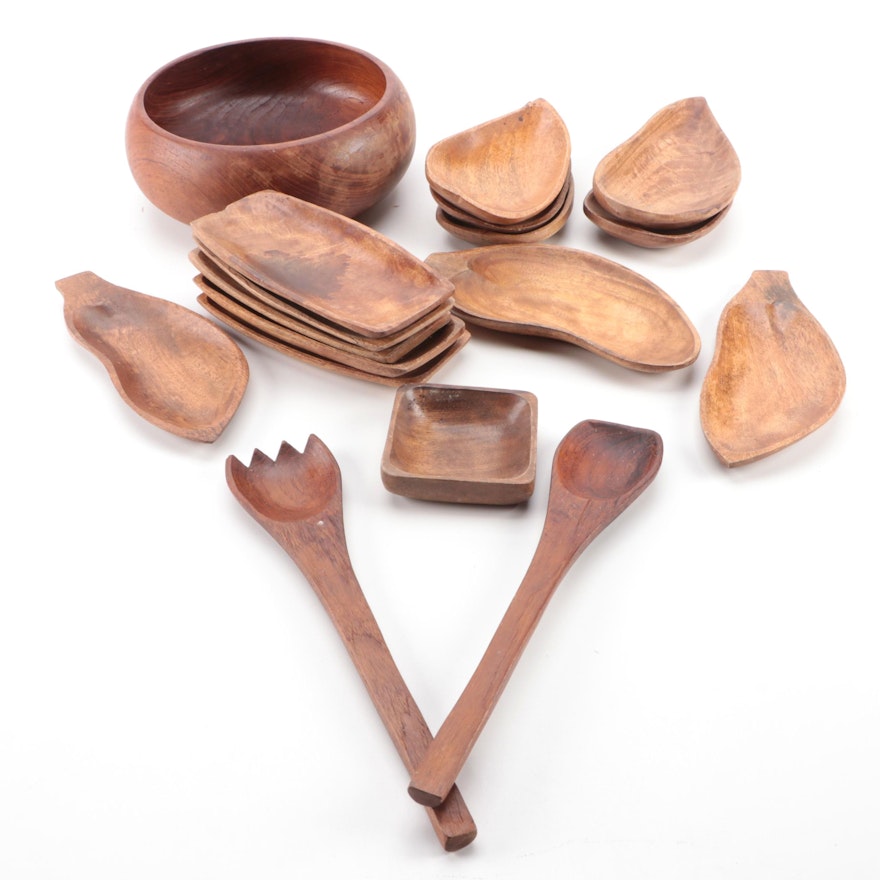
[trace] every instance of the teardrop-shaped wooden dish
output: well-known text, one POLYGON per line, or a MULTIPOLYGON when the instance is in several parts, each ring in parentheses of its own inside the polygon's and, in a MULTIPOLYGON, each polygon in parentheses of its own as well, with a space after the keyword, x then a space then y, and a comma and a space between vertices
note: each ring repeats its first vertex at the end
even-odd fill
POLYGON ((206 287, 220 291, 268 319, 293 331, 329 345, 334 345, 346 351, 386 362, 397 362, 449 321, 452 311, 451 299, 446 301, 443 307, 420 319, 403 333, 376 340, 358 336, 337 325, 330 324, 304 310, 298 309, 282 299, 240 277, 236 277, 220 269, 201 251, 190 252, 190 261, 202 271, 194 280, 197 286, 209 293, 206 287))
POLYGON ((214 303, 205 295, 200 294, 198 300, 205 310, 237 332, 278 352, 312 366, 318 367, 344 376, 383 385, 396 386, 409 382, 423 382, 428 380, 456 354, 468 341, 470 334, 466 332, 459 337, 439 355, 420 368, 398 377, 381 376, 343 364, 332 362, 284 342, 237 318, 214 303))
POLYGON ((694 325, 671 297, 646 278, 611 260, 577 249, 553 245, 510 244, 430 255, 426 261, 455 284, 455 312, 471 323, 506 332, 545 337, 569 342, 627 368, 645 372, 658 372, 683 368, 694 362, 700 352, 700 340, 694 325))
POLYGON ((438 206, 442 209, 443 213, 454 221, 467 225, 477 226, 486 230, 507 233, 515 233, 528 232, 543 226, 556 217, 570 197, 573 186, 573 176, 569 174, 563 187, 555 200, 546 209, 531 217, 516 223, 498 224, 478 219, 447 200, 432 189, 431 194, 438 206))
POLYGON ((568 129, 556 110, 545 99, 536 99, 518 110, 449 137, 433 145, 426 156, 425 173, 431 188, 446 199, 477 218, 498 224, 516 223, 540 213, 554 201, 564 185, 570 171, 571 147, 568 129))
POLYGON ((734 467, 758 460, 786 447, 816 430, 831 418, 843 398, 846 381, 842 360, 826 332, 793 291, 787 271, 755 271, 742 289, 726 306, 719 320, 715 351, 702 386, 700 405, 701 426, 710 445, 723 464, 734 467))
POLYGON ((191 226, 195 241, 222 264, 293 303, 366 337, 382 337, 401 331, 442 304, 451 294, 451 285, 398 244, 361 223, 292 196, 264 190, 233 203, 224 210, 192 221, 191 226))
POLYGON ((667 248, 683 245, 703 237, 716 228, 728 213, 731 206, 730 203, 718 213, 708 220, 695 226, 672 230, 649 229, 619 221, 603 209, 591 191, 585 197, 583 208, 585 215, 599 228, 608 234, 628 243, 647 248, 667 248))
POLYGON ((328 361, 341 364, 380 376, 395 377, 414 372, 441 354, 466 332, 464 322, 454 317, 432 336, 398 362, 389 363, 378 361, 369 357, 325 344, 291 330, 268 319, 220 291, 207 289, 202 295, 214 305, 267 336, 328 361))
POLYGON ((595 169, 593 181, 594 197, 605 210, 620 221, 654 229, 695 226, 716 215, 732 201, 741 180, 741 168, 737 154, 709 108, 704 97, 693 97, 670 104, 651 117, 640 130, 604 157, 595 169))
POLYGON ((71 335, 102 362, 121 398, 149 423, 186 438, 211 443, 220 435, 239 406, 248 381, 249 369, 243 352, 227 333, 208 319, 176 303, 114 285, 89 271, 55 281, 64 299, 64 316, 71 335))
POLYGON ((477 225, 462 223, 452 218, 438 207, 436 211, 436 219, 439 225, 451 234, 464 241, 479 245, 505 245, 543 242, 557 233, 565 226, 573 207, 573 189, 569 189, 567 196, 559 212, 542 225, 531 230, 519 232, 506 232, 477 225))

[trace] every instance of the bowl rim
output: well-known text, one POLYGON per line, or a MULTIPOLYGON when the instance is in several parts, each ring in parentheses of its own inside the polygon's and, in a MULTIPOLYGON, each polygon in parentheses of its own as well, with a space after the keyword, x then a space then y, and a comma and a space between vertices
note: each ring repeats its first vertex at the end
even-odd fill
POLYGON ((156 134, 175 143, 196 145, 220 152, 271 152, 283 147, 306 145, 321 141, 363 124, 384 111, 391 102, 395 88, 409 101, 408 94, 401 80, 387 64, 369 52, 345 43, 310 37, 259 37, 219 43, 193 50, 167 62, 155 70, 143 81, 133 100, 130 115, 136 116, 141 123, 156 134), (146 92, 159 76, 184 62, 209 52, 236 46, 244 46, 270 42, 305 43, 347 50, 375 64, 385 77, 385 89, 379 100, 361 115, 335 128, 295 140, 283 140, 262 144, 220 144, 183 137, 158 124, 147 111, 144 100, 146 92))

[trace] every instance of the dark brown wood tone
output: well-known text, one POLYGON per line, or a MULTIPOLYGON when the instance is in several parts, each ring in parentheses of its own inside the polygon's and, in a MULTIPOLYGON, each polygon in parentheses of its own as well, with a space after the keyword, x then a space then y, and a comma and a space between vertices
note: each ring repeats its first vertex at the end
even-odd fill
POLYGON ((796 442, 827 422, 837 409, 844 395, 846 381, 843 363, 829 336, 793 290, 786 271, 756 271, 723 311, 719 321, 714 354, 703 383, 700 401, 700 416, 705 437, 722 463, 731 467, 759 460, 796 442))
MULTIPOLYGON (((283 442, 275 462, 256 449, 249 467, 230 455, 225 466, 228 486, 241 505, 285 550, 314 589, 335 626, 407 770, 412 773, 424 757, 432 736, 396 665, 354 573, 346 545, 343 520, 341 473, 334 456, 321 440, 312 435, 302 453, 283 442)), ((455 788, 442 806, 427 811, 443 847, 450 851, 464 848, 476 837, 476 827, 460 794, 455 788)))
POLYGON ((662 461, 662 440, 656 432, 597 421, 584 421, 574 426, 558 446, 552 466, 550 494, 544 528, 531 565, 476 670, 412 776, 409 791, 415 801, 429 806, 443 803, 489 717, 559 583, 586 546, 642 493, 655 477, 662 461))
POLYGON ((64 299, 64 317, 72 336, 102 362, 120 396, 132 409, 152 424, 185 438, 206 442, 215 441, 238 408, 248 382, 249 370, 245 355, 228 334, 211 321, 176 303, 114 285, 91 272, 83 272, 55 282, 64 299))
POLYGON ((276 189, 352 217, 360 214, 386 196, 400 180, 411 162, 415 144, 415 120, 411 101, 401 81, 385 63, 360 49, 320 40, 273 38, 228 43, 195 51, 165 65, 146 80, 133 100, 126 125, 126 150, 132 173, 143 193, 161 210, 186 224, 257 190, 276 189))

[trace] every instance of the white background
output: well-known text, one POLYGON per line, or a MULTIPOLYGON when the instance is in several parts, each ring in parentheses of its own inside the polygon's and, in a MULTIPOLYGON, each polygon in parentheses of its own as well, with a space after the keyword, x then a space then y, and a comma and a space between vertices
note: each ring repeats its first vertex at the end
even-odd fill
POLYGON ((613 3, 582 5, 495 3, 152 4, 117 9, 86 0, 51 11, 31 3, 5 35, 3 155, 5 232, 3 498, 6 513, 0 605, 0 875, 11 880, 194 878, 586 878, 625 880, 876 878, 880 872, 880 596, 876 557, 877 268, 876 46, 865 5, 613 3), (572 137, 575 209, 556 242, 613 258, 656 282, 683 307, 700 332, 704 348, 694 367, 662 376, 633 373, 564 344, 480 332, 434 382, 532 390, 539 399, 538 480, 531 502, 508 510, 410 501, 384 491, 378 470, 395 391, 307 366, 245 341, 250 384, 232 423, 212 446, 176 438, 141 420, 118 397, 100 363, 68 335, 55 280, 83 271, 196 309, 189 228, 160 214, 139 192, 127 166, 122 135, 129 104, 142 81, 163 63, 205 45, 264 35, 319 37, 358 46, 388 62, 411 92, 419 128, 416 155, 400 187, 364 219, 418 256, 465 246, 438 227, 422 164, 431 144, 543 96, 561 113, 572 137), (355 569, 397 661, 432 728, 438 727, 470 675, 529 562, 543 523, 553 449, 569 427, 586 417, 654 428, 665 441, 665 460, 655 483, 576 563, 551 604, 459 781, 480 830, 475 844, 457 855, 445 854, 406 791, 407 775, 327 618, 296 567, 238 505, 224 482, 224 459, 321 436, 338 458, 343 474, 346 528, 355 569), (781 269, 837 346, 847 370, 848 388, 838 413, 812 436, 763 461, 730 471, 717 463, 699 427, 698 400, 721 309, 757 269, 781 269), (596 163, 664 104, 702 94, 739 153, 744 176, 732 210, 719 228, 698 242, 664 252, 638 249, 602 236, 580 211, 596 163))

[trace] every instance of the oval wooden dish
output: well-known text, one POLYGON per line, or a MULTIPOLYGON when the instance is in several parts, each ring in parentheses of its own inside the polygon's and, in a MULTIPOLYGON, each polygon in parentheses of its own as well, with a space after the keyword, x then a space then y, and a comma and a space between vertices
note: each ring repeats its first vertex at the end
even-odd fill
POLYGON ((120 396, 131 408, 150 423, 182 437, 205 442, 215 441, 237 409, 248 383, 249 369, 243 353, 231 338, 213 322, 173 302, 114 285, 90 272, 83 272, 55 282, 64 299, 64 317, 72 336, 102 362, 120 396))
POLYGON ((166 64, 146 80, 132 102, 126 126, 126 151, 132 174, 147 198, 161 210, 184 223, 218 210, 252 192, 268 188, 291 194, 348 216, 357 216, 386 196, 397 185, 411 162, 415 144, 415 120, 411 101, 400 79, 384 62, 357 48, 320 40, 289 38, 267 38, 228 43, 198 50, 166 64))
POLYGON ((454 310, 467 322, 510 333, 546 337, 572 343, 624 367, 645 372, 658 372, 683 368, 695 362, 700 350, 699 334, 680 306, 664 291, 644 277, 611 260, 577 249, 545 244, 518 244, 490 246, 429 255, 426 262, 454 283, 454 310))

